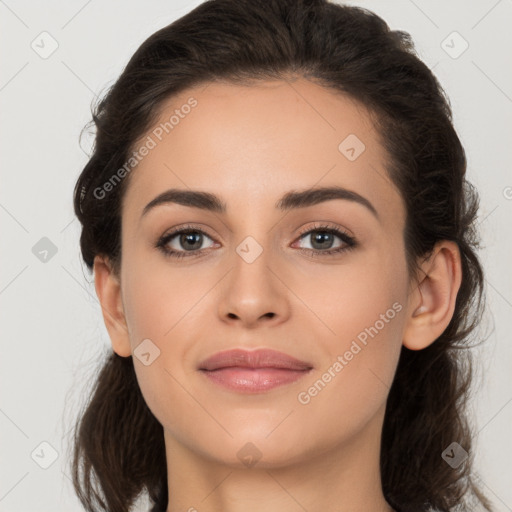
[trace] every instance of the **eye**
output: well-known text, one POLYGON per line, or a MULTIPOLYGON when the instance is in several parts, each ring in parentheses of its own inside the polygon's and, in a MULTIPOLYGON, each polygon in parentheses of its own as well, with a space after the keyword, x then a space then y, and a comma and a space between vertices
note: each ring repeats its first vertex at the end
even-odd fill
MULTIPOLYGON (((194 257, 200 255, 204 250, 203 244, 205 238, 212 240, 204 231, 191 225, 187 225, 176 229, 162 236, 155 246, 167 257, 173 258, 194 257)), ((312 256, 329 256, 347 251, 357 246, 356 239, 339 229, 328 225, 316 225, 300 235, 299 240, 305 239, 309 236, 314 247, 308 248, 299 248, 299 250, 306 252, 312 256), (333 248, 332 246, 333 242, 337 237, 342 243, 333 248)))
POLYGON ((195 256, 202 251, 203 247, 204 237, 212 240, 205 232, 192 226, 185 226, 164 235, 157 243, 156 247, 162 251, 165 256, 176 258, 195 256), (168 248, 173 244, 174 244, 174 248, 168 248), (180 247, 185 250, 179 250, 180 247), (175 249, 177 245, 179 249, 175 249))
POLYGON ((313 247, 309 248, 301 248, 300 250, 309 252, 313 256, 321 256, 337 254, 354 248, 357 244, 355 239, 340 229, 327 225, 317 225, 301 234, 300 239, 310 239, 313 247), (332 247, 333 243, 336 238, 340 239, 343 242, 336 247, 332 247))

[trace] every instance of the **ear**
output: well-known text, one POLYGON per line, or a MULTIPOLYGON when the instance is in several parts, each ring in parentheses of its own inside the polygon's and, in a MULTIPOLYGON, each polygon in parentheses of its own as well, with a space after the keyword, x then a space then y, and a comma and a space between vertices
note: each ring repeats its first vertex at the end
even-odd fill
POLYGON ((131 349, 128 332, 121 295, 121 288, 119 279, 113 270, 108 258, 96 254, 94 261, 94 267, 95 289, 101 305, 104 321, 110 337, 113 349, 119 356, 126 357, 131 356, 131 349))
POLYGON ((403 345, 412 350, 420 350, 432 344, 444 331, 452 319, 455 307, 455 303, 462 279, 462 273, 459 248, 455 242, 444 240, 437 243, 430 257, 421 264, 422 275, 419 279, 419 283, 410 295, 406 323, 403 336, 403 345))

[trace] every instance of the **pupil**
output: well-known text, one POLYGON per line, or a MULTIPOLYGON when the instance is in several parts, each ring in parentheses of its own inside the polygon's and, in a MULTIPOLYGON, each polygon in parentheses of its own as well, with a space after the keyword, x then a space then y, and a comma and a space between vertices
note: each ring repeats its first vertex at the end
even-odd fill
MULTIPOLYGON (((328 241, 333 236, 332 233, 325 233, 321 234, 318 234, 313 237, 314 240, 313 245, 314 247, 315 243, 320 242, 320 244, 323 242, 328 241)), ((320 245, 320 248, 326 248, 321 246, 323 245, 320 245)))
POLYGON ((180 242, 181 242, 183 247, 187 249, 187 243, 191 242, 193 246, 191 249, 196 249, 200 247, 201 245, 200 236, 202 235, 199 233, 194 233, 190 234, 182 234, 180 242), (196 237, 196 240, 195 245, 193 242, 193 238, 196 237), (197 242, 197 241, 198 236, 199 238, 199 242, 197 242))

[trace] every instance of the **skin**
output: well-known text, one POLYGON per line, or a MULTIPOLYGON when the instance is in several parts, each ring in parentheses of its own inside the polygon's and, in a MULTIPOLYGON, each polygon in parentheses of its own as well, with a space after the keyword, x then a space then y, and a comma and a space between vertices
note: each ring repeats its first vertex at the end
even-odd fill
MULTIPOLYGON (((460 254, 454 242, 440 241, 429 260, 423 261, 417 280, 408 278, 403 237, 406 210, 384 167, 386 156, 365 106, 301 78, 294 81, 268 81, 249 86, 216 83, 190 89, 166 102, 156 127, 192 96, 199 102, 134 169, 122 206, 122 262, 120 275, 114 274, 107 258, 95 258, 95 284, 114 352, 128 358, 142 341, 149 338, 161 353, 148 367, 133 356, 138 381, 147 404, 164 429, 170 499, 167 511, 235 512, 248 511, 392 511, 382 494, 379 455, 385 405, 402 346, 419 351, 434 342, 451 320, 461 279, 460 254), (276 349, 310 363, 314 370, 301 380, 251 396, 230 391, 210 382, 197 370, 199 362, 216 352, 235 347, 276 349), (367 208, 353 201, 336 199, 285 213, 273 207, 285 192, 332 185, 343 186, 369 199, 379 214, 378 220, 367 208), (309 389, 365 329, 371 326, 397 302, 402 308, 307 405, 298 402, 298 394, 309 389), (160 205, 141 218, 143 207, 167 188, 202 190, 219 195, 228 207, 225 215, 171 203, 160 205), (200 256, 178 259, 167 258, 154 245, 163 234, 188 222, 205 232, 200 256), (320 223, 345 230, 360 242, 354 249, 327 257, 320 252, 346 244, 335 236, 331 245, 318 246, 306 231, 320 223), (337 148, 350 133, 365 143, 365 151, 351 162, 337 148), (254 238, 264 251, 249 264, 235 250, 248 235, 254 238), (236 454, 250 441, 262 457, 250 468, 236 454), (319 248, 315 258, 299 250, 319 248)), ((174 250, 187 251, 177 235, 169 244, 174 250)))

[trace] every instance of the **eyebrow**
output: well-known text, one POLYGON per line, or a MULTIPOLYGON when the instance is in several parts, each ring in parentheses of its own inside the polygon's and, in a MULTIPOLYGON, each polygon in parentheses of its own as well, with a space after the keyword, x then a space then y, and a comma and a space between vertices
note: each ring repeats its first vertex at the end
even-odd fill
MULTIPOLYGON (((312 206, 327 201, 339 199, 351 201, 359 204, 365 207, 379 220, 379 215, 376 209, 369 200, 355 192, 338 186, 331 186, 297 191, 291 191, 286 193, 275 203, 275 208, 284 211, 312 206)), ((227 213, 227 205, 216 195, 208 192, 180 189, 170 189, 160 194, 148 203, 144 208, 141 217, 157 206, 169 203, 173 203, 222 214, 227 213)))

